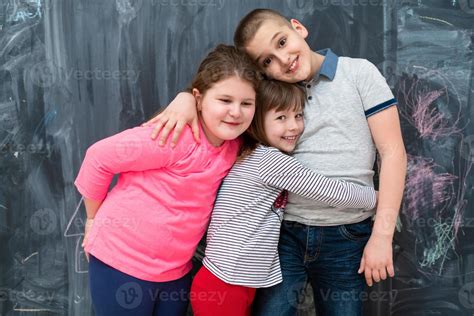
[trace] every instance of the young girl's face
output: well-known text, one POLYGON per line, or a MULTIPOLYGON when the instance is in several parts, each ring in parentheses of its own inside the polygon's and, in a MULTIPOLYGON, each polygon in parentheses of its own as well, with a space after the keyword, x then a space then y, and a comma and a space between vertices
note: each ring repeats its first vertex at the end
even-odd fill
POLYGON ((270 145, 284 152, 290 153, 296 148, 296 144, 304 129, 304 125, 303 110, 296 110, 292 108, 288 110, 278 111, 275 108, 267 112, 264 117, 264 129, 267 140, 270 145))
POLYGON ((247 81, 243 80, 236 76, 233 76, 216 83, 202 95, 197 89, 193 89, 193 93, 197 101, 198 110, 200 113, 201 123, 205 134, 210 143, 216 146, 220 146, 226 140, 231 140, 236 138, 242 134, 250 125, 254 115, 255 109, 255 99, 256 93, 252 85, 247 81))

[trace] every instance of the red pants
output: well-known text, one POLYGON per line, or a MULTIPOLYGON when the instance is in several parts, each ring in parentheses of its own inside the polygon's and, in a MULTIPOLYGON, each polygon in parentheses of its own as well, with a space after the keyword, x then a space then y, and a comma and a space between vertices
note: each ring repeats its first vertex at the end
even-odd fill
POLYGON ((255 296, 256 289, 242 286, 228 284, 218 278, 203 266, 198 272, 194 278, 191 289, 190 296, 193 312, 195 316, 250 316, 251 306, 255 296))

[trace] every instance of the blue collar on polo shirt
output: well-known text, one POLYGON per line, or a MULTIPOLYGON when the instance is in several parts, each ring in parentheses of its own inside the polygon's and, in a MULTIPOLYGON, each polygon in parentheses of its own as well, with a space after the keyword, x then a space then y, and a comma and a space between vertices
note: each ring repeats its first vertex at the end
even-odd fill
POLYGON ((322 75, 326 77, 330 80, 332 81, 334 78, 336 72, 338 60, 338 56, 334 53, 330 50, 332 49, 327 48, 322 50, 317 51, 318 54, 325 56, 318 75, 322 75))
POLYGON ((302 82, 303 84, 311 82, 317 81, 321 75, 327 78, 332 81, 334 79, 337 67, 338 60, 338 56, 328 48, 326 48, 315 52, 319 54, 325 56, 319 71, 309 82, 302 82))

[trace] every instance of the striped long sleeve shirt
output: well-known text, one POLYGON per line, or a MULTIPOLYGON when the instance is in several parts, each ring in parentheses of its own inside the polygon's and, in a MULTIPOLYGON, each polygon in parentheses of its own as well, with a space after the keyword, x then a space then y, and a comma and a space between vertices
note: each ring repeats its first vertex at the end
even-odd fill
POLYGON ((235 164, 222 183, 215 203, 207 236, 207 245, 203 262, 204 266, 226 283, 256 288, 274 286, 282 281, 278 251, 278 245, 283 208, 273 208, 275 200, 283 190, 335 206, 370 209, 375 208, 376 196, 373 187, 362 186, 347 182, 330 179, 305 167, 294 158, 272 147, 259 146, 247 157, 235 164))

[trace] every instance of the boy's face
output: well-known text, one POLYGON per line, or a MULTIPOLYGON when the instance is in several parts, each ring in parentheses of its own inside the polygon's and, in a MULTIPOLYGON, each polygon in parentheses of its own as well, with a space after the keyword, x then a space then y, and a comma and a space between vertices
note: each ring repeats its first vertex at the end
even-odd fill
POLYGON ((282 25, 275 21, 271 20, 264 22, 253 38, 246 47, 246 51, 257 63, 262 70, 271 78, 286 82, 292 83, 310 79, 314 76, 316 69, 314 62, 314 55, 305 40, 308 34, 306 28, 296 20, 292 18, 291 22, 292 28, 286 25, 282 25))

